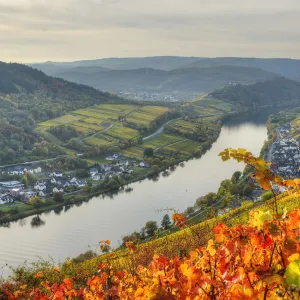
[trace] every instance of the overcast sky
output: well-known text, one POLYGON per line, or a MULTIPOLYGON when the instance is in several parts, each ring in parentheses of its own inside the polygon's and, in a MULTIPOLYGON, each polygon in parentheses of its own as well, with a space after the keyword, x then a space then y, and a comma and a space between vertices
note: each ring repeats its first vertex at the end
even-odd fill
POLYGON ((300 0, 139 0, 0 0, 0 60, 7 61, 28 62, 49 61, 68 61, 109 57, 125 57, 166 55, 203 56, 207 57, 224 56, 285 57, 300 58, 300 0))

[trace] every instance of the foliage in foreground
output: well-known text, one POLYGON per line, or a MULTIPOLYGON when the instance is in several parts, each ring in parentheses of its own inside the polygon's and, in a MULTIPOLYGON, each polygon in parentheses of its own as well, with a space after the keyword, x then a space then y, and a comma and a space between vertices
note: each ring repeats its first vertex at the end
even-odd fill
MULTIPOLYGON (((253 210, 248 225, 239 225, 232 227, 220 224, 213 229, 214 239, 210 239, 205 246, 200 244, 187 255, 176 256, 171 259, 161 255, 155 255, 149 266, 140 266, 132 268, 117 267, 113 265, 114 253, 107 256, 107 260, 100 264, 92 277, 88 279, 86 283, 81 283, 76 280, 76 276, 68 276, 68 268, 73 269, 72 263, 67 261, 62 277, 60 268, 56 267, 46 273, 41 271, 37 272, 31 282, 24 282, 20 281, 13 284, 7 283, 2 286, 4 299, 134 299, 298 299, 300 291, 300 210, 296 209, 289 213, 278 214, 278 197, 274 192, 273 211, 253 210)), ((298 195, 299 180, 284 180, 270 171, 268 164, 260 158, 256 158, 250 153, 242 149, 235 150, 227 149, 221 155, 224 160, 232 158, 245 162, 255 169, 254 176, 263 188, 273 190, 273 183, 288 187, 288 192, 294 196, 298 195)), ((186 218, 179 214, 174 214, 172 218, 177 226, 181 228, 185 226, 186 218)), ((126 245, 132 255, 137 250, 135 244, 127 241, 126 245)), ((108 241, 100 241, 102 249, 111 243, 108 241)))
MULTIPOLYGON (((300 217, 300 210, 295 210, 287 215, 273 216, 268 212, 264 213, 259 211, 254 212, 248 225, 242 225, 230 228, 222 224, 217 225, 214 229, 215 239, 210 239, 205 248, 201 246, 190 252, 188 257, 175 257, 170 260, 163 256, 154 256, 153 260, 147 268, 140 266, 135 270, 116 271, 109 262, 99 265, 96 274, 86 282, 86 286, 76 288, 76 281, 72 278, 65 278, 60 282, 50 285, 42 272, 38 272, 35 276, 37 283, 35 288, 27 289, 27 286, 20 283, 15 285, 6 285, 2 288, 9 299, 150 299, 291 299, 297 294, 300 287, 300 248, 299 243, 300 231, 299 227, 300 217)), ((136 248, 131 242, 126 245, 132 253, 136 248)), ((52 272, 59 273, 59 268, 55 267, 52 272)), ((178 222, 182 221, 179 217, 178 222)))

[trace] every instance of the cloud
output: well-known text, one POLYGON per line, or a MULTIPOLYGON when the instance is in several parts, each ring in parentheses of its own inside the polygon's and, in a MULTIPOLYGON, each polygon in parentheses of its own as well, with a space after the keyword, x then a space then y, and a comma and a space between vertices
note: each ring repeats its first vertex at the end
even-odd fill
POLYGON ((300 0, 254 0, 250 1, 230 0, 95 0, 15 0, 11 1, 0 0, 0 41, 2 46, 0 50, 0 58, 3 60, 24 62, 50 60, 68 60, 85 59, 114 56, 179 55, 212 56, 263 56, 300 57, 300 35, 298 31, 298 18, 300 11, 300 0))

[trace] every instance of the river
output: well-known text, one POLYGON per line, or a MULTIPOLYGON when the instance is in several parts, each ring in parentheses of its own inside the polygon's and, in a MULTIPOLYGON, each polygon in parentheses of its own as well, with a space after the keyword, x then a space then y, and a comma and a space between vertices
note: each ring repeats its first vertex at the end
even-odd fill
POLYGON ((270 111, 264 111, 257 113, 244 115, 224 124, 219 137, 208 152, 199 159, 191 160, 185 163, 183 167, 179 166, 167 177, 160 175, 157 181, 147 180, 129 185, 133 190, 129 193, 121 192, 113 196, 101 195, 79 205, 64 209, 41 214, 39 221, 30 217, 11 223, 9 227, 0 227, 0 277, 3 271, 4 277, 9 271, 8 267, 1 268, 5 265, 16 266, 28 262, 36 261, 39 257, 45 259, 52 258, 56 261, 63 260, 67 257, 74 257, 90 249, 94 250, 98 249, 97 241, 104 239, 111 239, 113 248, 118 246, 122 236, 142 228, 146 221, 153 220, 160 222, 165 212, 159 211, 168 208, 172 208, 182 211, 194 204, 197 198, 210 192, 216 192, 222 180, 230 178, 234 171, 243 169, 244 165, 231 161, 223 163, 218 154, 227 147, 235 148, 242 147, 258 155, 267 136, 267 130, 265 124, 270 111))

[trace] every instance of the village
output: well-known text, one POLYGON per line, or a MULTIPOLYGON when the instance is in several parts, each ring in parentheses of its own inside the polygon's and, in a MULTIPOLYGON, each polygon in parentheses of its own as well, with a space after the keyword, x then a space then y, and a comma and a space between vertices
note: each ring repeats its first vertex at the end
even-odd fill
POLYGON ((299 169, 300 163, 300 149, 298 141, 291 137, 291 124, 286 124, 277 128, 277 140, 273 144, 270 149, 270 153, 269 157, 272 162, 271 168, 279 175, 286 179, 299 177, 300 173, 299 169))
POLYGON ((51 197, 57 193, 66 194, 76 193, 82 191, 84 187, 89 186, 96 185, 107 179, 111 179, 114 175, 121 176, 130 175, 134 176, 136 168, 150 168, 149 164, 143 161, 137 161, 133 159, 123 157, 119 154, 113 154, 106 157, 107 163, 96 163, 87 170, 89 175, 84 178, 79 178, 75 176, 66 174, 61 170, 47 170, 46 172, 40 164, 33 166, 14 166, 0 169, 0 175, 12 178, 20 178, 19 180, 9 180, 0 182, 0 205, 12 204, 14 202, 30 203, 31 198, 37 196, 44 198, 51 197), (22 179, 25 174, 32 174, 34 178, 40 178, 28 186, 22 179))

